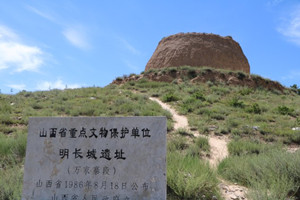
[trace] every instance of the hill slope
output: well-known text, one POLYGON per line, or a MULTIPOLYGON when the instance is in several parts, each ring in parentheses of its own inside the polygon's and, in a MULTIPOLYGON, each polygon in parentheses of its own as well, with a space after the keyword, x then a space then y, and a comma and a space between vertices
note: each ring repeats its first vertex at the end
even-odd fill
MULTIPOLYGON (((215 197, 221 199, 218 184, 217 172, 206 164, 206 159, 212 154, 207 138, 196 138, 192 136, 192 131, 196 131, 205 136, 214 135, 226 135, 231 141, 228 145, 229 157, 219 164, 218 169, 219 176, 229 181, 236 182, 249 188, 252 199, 283 199, 289 198, 299 199, 300 161, 300 150, 293 154, 286 152, 286 148, 298 148, 300 143, 300 131, 296 128, 300 126, 300 96, 291 90, 277 87, 263 87, 239 86, 221 81, 214 81, 196 82, 190 81, 198 76, 197 71, 190 74, 188 68, 182 71, 177 68, 175 74, 179 74, 175 81, 165 82, 152 81, 147 76, 148 72, 138 78, 131 79, 133 75, 119 85, 113 84, 103 88, 86 88, 70 90, 55 90, 39 92, 21 92, 15 95, 0 95, 0 199, 19 199, 21 194, 24 158, 26 145, 26 137, 28 118, 32 116, 124 116, 165 115, 168 119, 168 199, 200 199, 204 194, 207 199, 215 197), (188 123, 192 130, 181 129, 174 131, 171 113, 165 110, 158 104, 150 100, 151 96, 158 98, 172 106, 178 112, 188 118, 188 123)), ((165 74, 163 71, 154 71, 149 73, 165 74)), ((175 73, 170 70, 166 74, 175 73)), ((270 80, 263 80, 270 83, 270 80)))

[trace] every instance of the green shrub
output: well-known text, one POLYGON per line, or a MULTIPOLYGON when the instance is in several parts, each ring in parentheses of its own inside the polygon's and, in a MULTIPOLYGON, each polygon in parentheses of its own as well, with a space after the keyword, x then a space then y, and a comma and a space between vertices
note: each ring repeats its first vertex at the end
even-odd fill
POLYGON ((4 101, 0 101, 0 113, 3 114, 9 114, 12 112, 12 108, 10 104, 9 106, 9 103, 4 101))
POLYGON ((181 199, 200 199, 204 194, 207 199, 212 199, 213 196, 215 196, 219 199, 220 197, 218 189, 218 181, 214 172, 209 166, 207 162, 202 161, 196 157, 189 156, 185 156, 177 152, 169 152, 167 155, 167 184, 171 191, 169 191, 173 193, 181 199))
POLYGON ((277 109, 278 113, 282 115, 293 115, 294 109, 290 108, 286 106, 278 106, 277 109))
POLYGON ((201 149, 197 146, 194 144, 193 144, 189 146, 186 151, 186 156, 198 157, 199 158, 203 155, 203 151, 201 151, 201 149))
POLYGON ((264 144, 260 142, 257 140, 251 140, 243 139, 239 139, 237 140, 232 140, 228 145, 228 150, 230 154, 230 155, 237 156, 242 156, 250 154, 258 154, 266 152, 271 150, 278 149, 279 147, 274 145, 270 145, 264 144))
POLYGON ((17 158, 20 159, 24 157, 25 155, 26 148, 27 136, 24 132, 18 131, 15 135, 11 136, 7 136, 0 134, 0 157, 4 158, 7 157, 13 156, 13 158, 17 158))
POLYGON ((195 142, 196 146, 198 147, 203 151, 208 152, 210 151, 210 147, 209 142, 207 137, 198 137, 195 142))
POLYGON ((226 179, 240 184, 250 188, 249 198, 257 200, 265 199, 269 200, 273 199, 286 200, 287 198, 294 199, 295 195, 300 192, 299 188, 300 184, 300 151, 292 154, 281 150, 273 150, 257 155, 231 156, 221 162, 218 167, 218 172, 226 179))
POLYGON ((225 123, 226 124, 226 128, 228 128, 230 130, 234 128, 237 128, 241 123, 241 122, 237 120, 239 119, 232 118, 228 118, 225 123))
POLYGON ((211 87, 213 93, 218 94, 216 95, 224 96, 230 93, 231 92, 230 88, 223 86, 215 86, 211 87))
POLYGON ((293 84, 293 85, 289 87, 292 89, 298 89, 298 88, 297 84, 293 84))
POLYGON ((290 136, 292 142, 300 145, 300 131, 298 131, 294 133, 290 136))
POLYGON ((247 112, 257 114, 261 114, 262 111, 258 103, 255 103, 253 104, 246 109, 247 112))
POLYGON ((233 107, 242 108, 244 108, 244 102, 239 100, 239 98, 238 97, 234 97, 229 101, 229 105, 233 107))
POLYGON ((192 133, 188 130, 184 128, 180 128, 176 130, 175 133, 176 134, 178 134, 182 136, 193 136, 193 133, 192 133))
POLYGON ((187 150, 186 155, 189 156, 194 156, 199 158, 200 157, 209 153, 210 149, 209 142, 208 144, 208 139, 205 137, 198 137, 195 142, 194 144, 190 145, 188 149, 187 150))
POLYGON ((243 80, 246 76, 246 74, 242 72, 237 72, 237 78, 241 80, 243 80))
POLYGON ((198 100, 205 101, 206 100, 203 94, 204 93, 202 93, 198 91, 199 92, 195 92, 192 96, 194 98, 198 100))
POLYGON ((300 88, 296 85, 298 84, 295 84, 289 87, 297 94, 300 95, 300 88))
POLYGON ((212 119, 221 120, 225 120, 225 118, 224 114, 216 113, 212 113, 211 117, 212 119))
POLYGON ((43 108, 41 104, 35 102, 35 103, 32 104, 32 108, 38 110, 43 108))
POLYGON ((175 72, 176 74, 177 70, 176 68, 171 68, 170 67, 169 72, 174 74, 175 72))
POLYGON ((163 102, 167 102, 178 101, 179 99, 180 98, 173 93, 167 93, 169 94, 164 94, 166 95, 162 96, 162 100, 163 102))
POLYGON ((118 77, 117 76, 116 81, 122 81, 124 79, 122 77, 118 77))
POLYGON ((14 120, 12 119, 10 114, 0 114, 0 122, 1 124, 10 125, 14 124, 14 120))
POLYGON ((0 134, 0 199, 6 200, 10 200, 21 199, 22 186, 23 174, 23 169, 22 164, 24 164, 24 160, 26 148, 26 133, 19 131, 12 136, 7 136, 0 134))
POLYGON ((185 115, 189 113, 192 113, 194 110, 194 106, 190 104, 182 104, 182 107, 181 105, 179 113, 183 115, 185 115))
POLYGON ((187 149, 189 146, 186 138, 182 136, 175 136, 177 137, 173 137, 168 143, 168 148, 170 151, 174 151, 178 150, 181 151, 187 149))
POLYGON ((3 200, 12 200, 21 199, 22 189, 23 176, 22 167, 16 166, 12 166, 5 170, 0 169, 0 199, 3 200))
POLYGON ((241 94, 243 96, 248 95, 252 93, 253 93, 253 89, 249 88, 245 88, 241 90, 240 89, 239 94, 241 94))
POLYGON ((196 70, 192 69, 189 69, 188 72, 188 78, 191 79, 195 78, 197 75, 197 74, 196 70))

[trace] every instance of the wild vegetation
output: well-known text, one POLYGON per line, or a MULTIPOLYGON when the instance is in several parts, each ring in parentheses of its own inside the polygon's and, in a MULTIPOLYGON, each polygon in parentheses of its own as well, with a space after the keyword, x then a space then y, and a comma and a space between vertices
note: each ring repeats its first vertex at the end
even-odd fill
MULTIPOLYGON (((180 80, 175 79, 172 83, 148 81, 145 77, 135 82, 130 81, 122 85, 120 88, 138 91, 146 94, 150 96, 159 97, 162 101, 167 102, 175 107, 179 113, 188 117, 190 125, 195 128, 202 134, 207 134, 211 131, 217 134, 230 134, 234 136, 253 137, 269 142, 278 141, 287 144, 295 143, 300 144, 299 131, 292 130, 293 127, 300 127, 300 97, 294 89, 287 89, 280 91, 273 89, 241 87, 237 86, 228 86, 224 83, 214 82, 210 82, 195 84, 190 82, 191 78, 186 77, 180 80)), ((166 70, 181 70, 176 68, 165 69, 166 70)), ((241 72, 242 76, 247 76, 241 72)))
POLYGON ((290 153, 284 150, 277 144, 271 144, 267 145, 257 141, 248 141, 239 139, 237 140, 233 140, 229 145, 229 149, 231 156, 221 162, 218 167, 218 172, 226 179, 239 184, 246 186, 250 188, 249 196, 251 200, 259 200, 264 199, 269 200, 274 199, 278 200, 295 199, 300 199, 300 152, 290 153))
POLYGON ((23 170, 26 146, 27 126, 29 117, 44 116, 167 116, 169 129, 173 128, 170 113, 164 110, 158 105, 150 100, 144 95, 136 94, 126 90, 122 90, 114 86, 109 86, 105 88, 86 88, 70 90, 54 90, 46 92, 28 92, 24 91, 14 95, 0 95, 0 186, 0 200, 13 200, 20 199, 21 195, 23 175, 23 170))
MULTIPOLYGON (((188 77, 183 77, 176 79, 171 83, 150 81, 144 78, 134 82, 132 81, 123 84, 122 88, 126 89, 135 90, 159 98, 176 108, 179 113, 188 117, 189 123, 192 128, 198 130, 200 134, 205 135, 213 134, 218 135, 229 135, 232 141, 228 146, 230 156, 219 164, 218 169, 218 174, 225 179, 248 187, 250 191, 248 195, 250 199, 256 200, 261 199, 300 199, 300 184, 299 180, 300 152, 290 153, 286 150, 289 145, 300 146, 300 140, 300 116, 300 96, 298 92, 298 87, 294 85, 291 88, 280 91, 275 88, 256 88, 233 86, 229 86, 222 82, 209 82, 197 84, 189 82, 195 75, 188 77)), ((173 142, 182 149, 187 148, 182 139, 175 139, 173 142)), ((163 69, 166 70, 171 70, 176 73, 177 68, 163 69)), ((194 70, 185 66, 186 70, 194 70)), ((241 73, 241 77, 246 75, 241 73)))
MULTIPOLYGON (((28 118, 35 116, 150 116, 167 116, 168 122, 168 142, 167 165, 168 199, 211 199, 215 197, 221 199, 218 186, 220 176, 226 180, 246 186, 250 189, 249 195, 250 199, 300 199, 299 189, 300 185, 300 151, 291 154, 285 150, 289 145, 300 146, 300 140, 300 114, 300 97, 297 86, 281 91, 269 89, 232 86, 217 82, 191 83, 190 80, 197 75, 193 69, 185 68, 191 71, 188 76, 177 79, 170 83, 164 82, 155 82, 144 78, 134 81, 129 81, 121 85, 110 85, 104 88, 88 88, 29 92, 23 91, 15 95, 8 95, 0 94, 0 200, 20 199, 22 187, 23 169, 25 153, 28 118), (197 138, 193 137, 189 130, 181 130, 173 131, 172 115, 163 109, 156 103, 149 100, 150 96, 157 97, 171 105, 181 114, 187 116, 191 127, 203 135, 215 134, 220 135, 228 135, 231 140, 228 146, 230 156, 220 163, 217 170, 210 167, 205 159, 211 153, 207 138, 203 137, 197 138)), ((166 70, 180 70, 179 68, 166 70)), ((246 75, 240 72, 242 77, 246 75)))
POLYGON ((216 172, 209 166, 208 162, 202 159, 200 159, 208 154, 210 149, 207 138, 204 137, 194 138, 192 133, 187 130, 179 129, 170 136, 168 141, 167 156, 167 172, 168 194, 168 199, 211 199, 214 197, 221 199, 218 189, 218 181, 216 172))

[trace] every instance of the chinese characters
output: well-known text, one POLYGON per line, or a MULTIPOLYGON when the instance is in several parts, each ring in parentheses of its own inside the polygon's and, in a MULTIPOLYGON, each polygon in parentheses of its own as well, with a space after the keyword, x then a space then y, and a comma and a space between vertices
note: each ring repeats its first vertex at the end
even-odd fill
POLYGON ((63 138, 95 138, 93 139, 102 138, 109 138, 114 139, 118 138, 123 139, 126 137, 140 138, 144 138, 151 137, 150 130, 149 128, 143 128, 139 129, 138 127, 135 127, 130 130, 126 127, 122 127, 120 130, 116 128, 110 128, 102 127, 98 129, 97 129, 93 127, 90 128, 82 127, 80 129, 72 128, 66 129, 68 128, 62 127, 60 128, 51 128, 47 131, 44 127, 39 133, 39 137, 45 137, 54 138, 58 137, 63 138))

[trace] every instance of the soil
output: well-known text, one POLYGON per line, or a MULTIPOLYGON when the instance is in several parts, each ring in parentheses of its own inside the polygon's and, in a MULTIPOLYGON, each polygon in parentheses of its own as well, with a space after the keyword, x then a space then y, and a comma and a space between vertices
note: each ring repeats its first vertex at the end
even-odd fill
POLYGON ((250 67, 248 61, 241 48, 239 44, 235 41, 230 36, 224 37, 215 34, 197 33, 179 33, 164 38, 160 41, 157 47, 152 56, 148 62, 146 66, 145 71, 156 68, 176 67, 188 65, 193 67, 206 66, 219 69, 225 69, 229 70, 242 71, 246 73, 250 73, 250 67))
POLYGON ((283 92, 286 88, 278 82, 263 78, 259 76, 253 75, 245 74, 241 72, 237 72, 217 70, 208 68, 205 69, 193 70, 190 69, 186 70, 182 68, 174 68, 170 70, 160 71, 161 72, 150 71, 140 75, 134 75, 127 77, 122 78, 118 78, 111 83, 119 85, 127 83, 125 82, 136 81, 145 78, 151 81, 164 82, 175 82, 179 83, 183 81, 188 81, 195 84, 200 83, 205 83, 210 82, 214 84, 222 84, 228 86, 240 86, 254 89, 261 88, 267 89, 266 90, 283 92))
POLYGON ((167 110, 172 114, 173 118, 174 122, 175 121, 174 125, 174 129, 176 130, 180 128, 184 128, 188 129, 189 127, 188 121, 186 117, 181 115, 178 115, 177 112, 168 105, 164 103, 158 99, 156 98, 150 97, 149 99, 153 101, 155 101, 159 104, 160 104, 163 109, 167 110))

